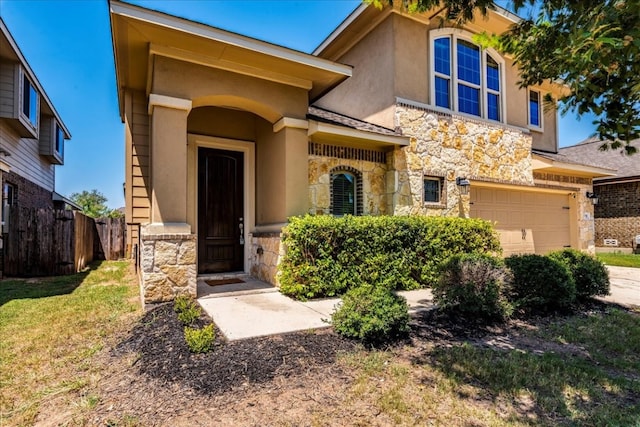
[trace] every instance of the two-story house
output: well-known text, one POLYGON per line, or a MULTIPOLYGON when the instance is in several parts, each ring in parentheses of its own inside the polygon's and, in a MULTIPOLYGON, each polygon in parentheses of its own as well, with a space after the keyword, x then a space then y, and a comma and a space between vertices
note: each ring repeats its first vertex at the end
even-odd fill
POLYGON ((57 201, 67 200, 55 193, 55 165, 62 165, 64 161, 64 148, 65 140, 71 137, 68 130, 9 31, 4 21, 0 18, 0 181, 2 185, 2 203, 0 207, 2 222, 2 234, 7 233, 9 228, 8 213, 11 207, 42 208, 53 208, 57 201))
POLYGON ((485 218, 495 222, 505 253, 545 252, 566 247, 594 251, 593 206, 586 194, 592 191, 592 178, 609 174, 610 170, 568 162, 558 155, 558 114, 544 106, 545 93, 558 94, 563 88, 550 83, 525 89, 518 88, 518 72, 511 59, 477 45, 471 36, 478 31, 503 32, 519 18, 499 8, 459 29, 443 25, 436 11, 413 16, 391 6, 381 10, 363 3, 310 55, 125 3, 110 2, 121 118, 126 128, 126 218, 131 223, 130 244, 140 246, 142 296, 148 302, 166 300, 179 293, 196 294, 196 276, 214 273, 244 272, 275 284, 281 231, 289 216, 306 214, 359 215, 438 215, 485 218))

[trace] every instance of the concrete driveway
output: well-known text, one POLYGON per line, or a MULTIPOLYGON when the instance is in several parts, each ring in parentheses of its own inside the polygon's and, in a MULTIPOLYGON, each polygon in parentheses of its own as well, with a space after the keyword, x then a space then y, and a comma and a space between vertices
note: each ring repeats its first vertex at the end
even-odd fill
POLYGON ((609 271, 611 286, 611 295, 605 297, 601 297, 602 300, 615 303, 626 306, 631 306, 640 307, 640 268, 619 267, 613 266, 606 266, 609 271))

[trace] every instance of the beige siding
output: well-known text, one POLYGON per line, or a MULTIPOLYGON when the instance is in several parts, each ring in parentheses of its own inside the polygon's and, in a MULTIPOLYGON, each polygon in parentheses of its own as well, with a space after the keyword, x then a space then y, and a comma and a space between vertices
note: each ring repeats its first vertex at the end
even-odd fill
MULTIPOLYGON (((146 96, 141 92, 127 93, 125 105, 126 158, 125 162, 126 172, 126 209, 127 222, 144 224, 150 222, 150 197, 149 120, 146 96)), ((129 226, 128 244, 136 243, 138 238, 138 226, 129 226)))
POLYGON ((14 117, 14 101, 15 77, 14 73, 16 68, 14 64, 4 63, 0 65, 0 117, 14 117))
POLYGON ((4 159, 11 166, 11 171, 50 191, 54 191, 55 175, 54 166, 39 154, 39 145, 38 140, 32 139, 20 138, 18 134, 4 120, 0 120, 0 140, 2 147, 11 155, 4 159))

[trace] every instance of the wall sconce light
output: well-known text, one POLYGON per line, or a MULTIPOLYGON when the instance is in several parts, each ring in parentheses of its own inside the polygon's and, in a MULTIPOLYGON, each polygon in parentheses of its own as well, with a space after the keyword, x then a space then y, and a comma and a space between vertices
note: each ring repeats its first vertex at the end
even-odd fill
POLYGON ((465 195, 469 194, 470 186, 470 182, 467 178, 463 177, 457 177, 456 180, 456 184, 459 190, 461 195, 465 195))
POLYGON ((586 197, 591 200, 591 201, 593 205, 597 205, 599 200, 599 198, 595 193, 591 192, 586 192, 586 197))

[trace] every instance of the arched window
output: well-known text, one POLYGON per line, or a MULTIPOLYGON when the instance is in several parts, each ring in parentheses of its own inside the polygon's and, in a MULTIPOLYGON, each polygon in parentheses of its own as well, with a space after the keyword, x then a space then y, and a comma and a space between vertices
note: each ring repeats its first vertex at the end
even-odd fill
POLYGON ((361 173, 354 168, 346 167, 339 167, 331 171, 331 181, 330 194, 331 198, 330 213, 336 216, 351 215, 362 215, 362 184, 361 173))
POLYGON ((463 32, 450 29, 431 30, 432 48, 431 60, 433 73, 431 81, 432 105, 492 120, 504 122, 505 117, 503 81, 504 75, 504 63, 500 56, 488 50, 483 50, 477 45, 472 42, 470 36, 463 32))

